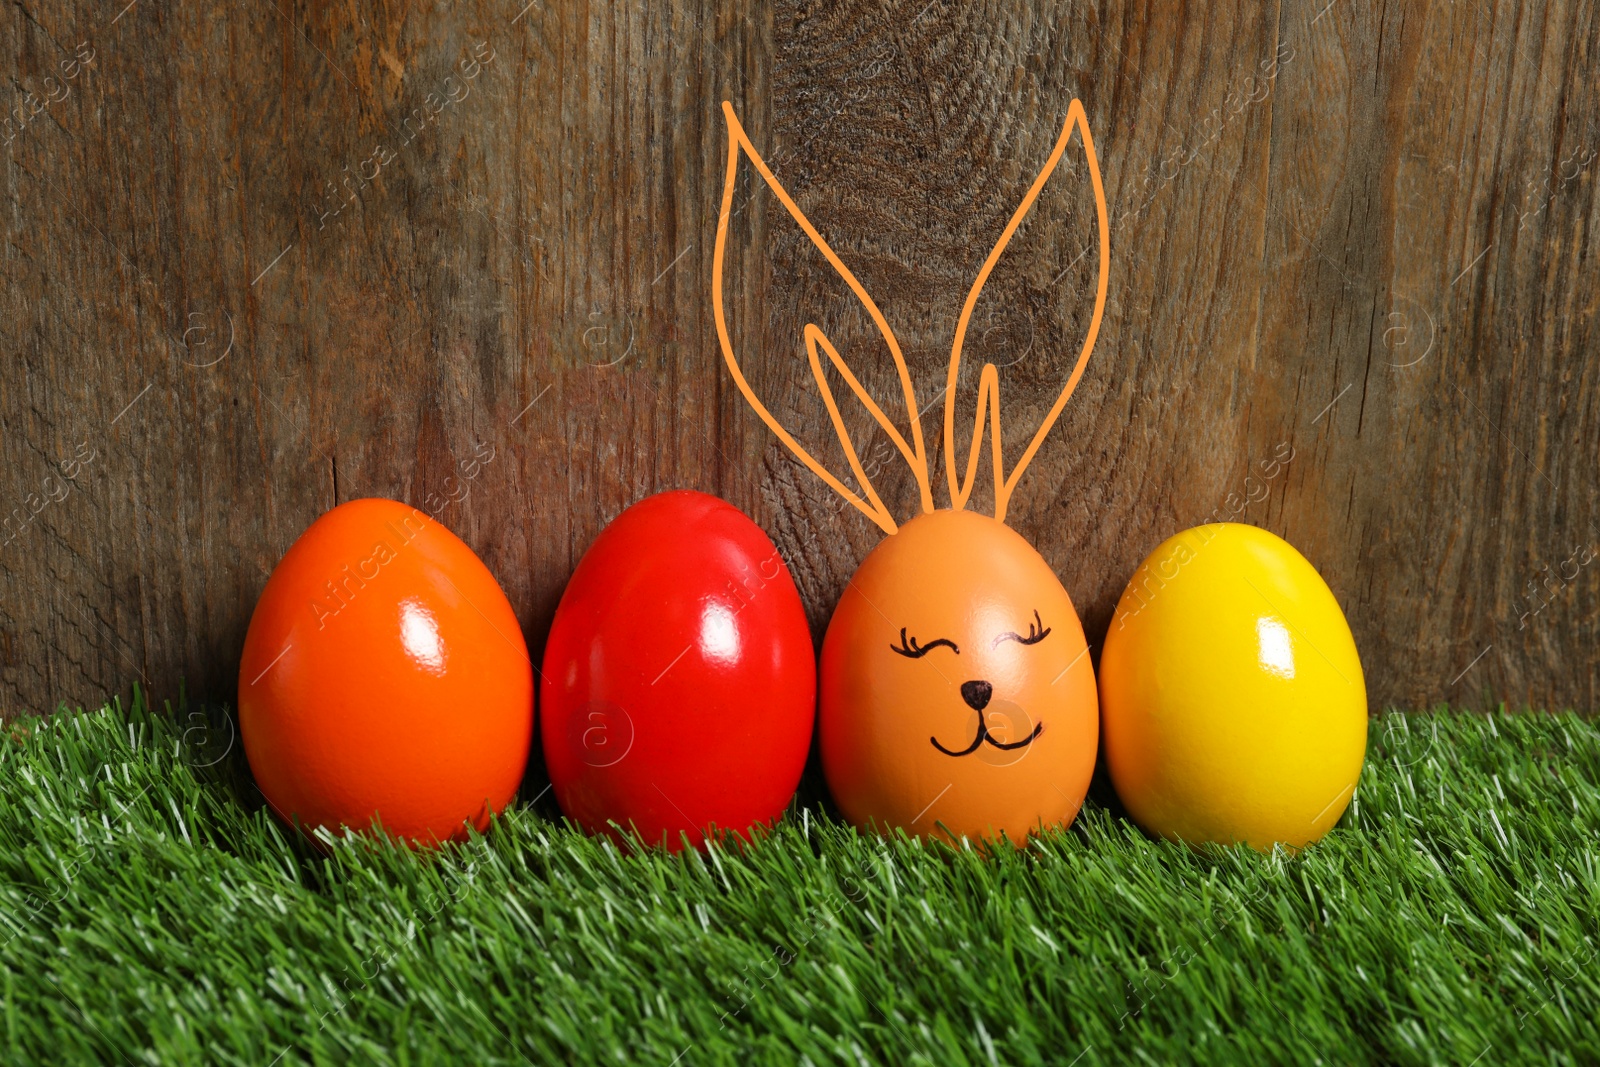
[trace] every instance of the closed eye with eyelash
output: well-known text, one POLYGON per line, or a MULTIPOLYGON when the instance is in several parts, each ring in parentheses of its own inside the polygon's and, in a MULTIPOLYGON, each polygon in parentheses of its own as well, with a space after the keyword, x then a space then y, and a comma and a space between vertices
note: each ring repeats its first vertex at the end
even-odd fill
POLYGON ((1052 630, 1047 627, 1043 627, 1038 611, 1034 610, 1034 622, 1030 624, 1030 629, 1028 635, 1024 637, 1015 632, 1009 632, 1001 634, 994 639, 992 647, 996 647, 1004 641, 1011 640, 1023 645, 1031 645, 1043 640, 1052 630))
POLYGON ((907 628, 902 627, 900 634, 901 642, 899 646, 890 645, 891 650, 909 658, 920 658, 933 649, 942 645, 949 647, 954 653, 959 654, 959 648, 953 641, 943 638, 936 639, 920 646, 915 637, 907 638, 907 628))

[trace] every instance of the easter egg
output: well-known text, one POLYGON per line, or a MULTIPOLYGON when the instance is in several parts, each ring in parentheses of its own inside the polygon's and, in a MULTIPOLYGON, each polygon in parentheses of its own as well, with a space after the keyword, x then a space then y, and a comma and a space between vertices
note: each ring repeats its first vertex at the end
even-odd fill
POLYGON ((741 833, 779 817, 794 794, 809 751, 815 708, 815 658, 809 628, 794 582, 775 547, 759 527, 732 505, 697 491, 671 491, 652 496, 628 508, 606 527, 581 560, 558 605, 545 651, 540 689, 540 733, 554 794, 563 812, 590 832, 612 832, 611 824, 674 850, 703 841, 709 827, 741 833))
POLYGON ((993 518, 970 511, 940 510, 920 515, 878 544, 850 579, 827 629, 821 662, 820 743, 824 771, 831 793, 845 816, 862 828, 897 829, 919 836, 1023 839, 1037 829, 1070 824, 1082 804, 1095 763, 1098 731, 1095 678, 1074 604, 1047 563, 1020 535, 993 518))
POLYGON ((295 541, 268 579, 249 624, 239 676, 239 717, 242 740, 254 777, 274 812, 306 829, 368 829, 376 818, 388 832, 422 843, 462 837, 468 825, 481 829, 520 787, 533 725, 532 669, 518 621, 494 577, 472 550, 436 520, 393 500, 365 499, 345 503, 324 514, 295 541))
POLYGON ((1368 721, 1363 673, 1351 631, 1334 595, 1311 564, 1284 540, 1253 526, 1223 522, 1190 529, 1164 542, 1143 562, 1120 598, 1102 651, 1100 685, 1106 763, 1118 795, 1134 819, 1149 832, 1182 841, 1302 846, 1317 840, 1335 824, 1352 798, 1365 754, 1368 721))

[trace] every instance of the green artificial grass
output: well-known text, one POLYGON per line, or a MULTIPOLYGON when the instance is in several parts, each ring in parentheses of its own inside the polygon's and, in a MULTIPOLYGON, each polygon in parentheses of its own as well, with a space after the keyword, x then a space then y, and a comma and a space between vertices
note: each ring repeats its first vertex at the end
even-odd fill
POLYGON ((1600 1063, 1600 863, 1600 731, 1575 715, 1392 715, 1373 721, 1369 759, 1353 808, 1325 842, 1299 855, 1194 850, 1148 839, 1106 805, 1092 801, 1072 829, 993 855, 863 836, 807 808, 753 845, 672 856, 587 838, 525 802, 468 844, 431 854, 372 840, 337 841, 322 852, 278 826, 253 795, 223 719, 153 715, 138 707, 10 725, 0 737, 0 966, 5 984, 0 1056, 9 1063, 629 1063, 653 1064, 844 1063, 1600 1063))

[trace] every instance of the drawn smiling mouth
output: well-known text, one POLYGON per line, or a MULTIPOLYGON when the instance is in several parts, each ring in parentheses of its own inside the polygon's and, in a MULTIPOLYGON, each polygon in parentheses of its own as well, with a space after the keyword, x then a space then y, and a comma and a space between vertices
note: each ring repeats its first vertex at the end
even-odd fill
POLYGON ((1014 742, 999 742, 990 735, 985 719, 980 712, 978 729, 972 742, 964 750, 954 751, 942 745, 936 737, 929 736, 934 747, 946 755, 957 757, 969 755, 977 751, 985 742, 997 749, 1009 751, 1027 747, 1042 733, 1043 722, 1036 724, 1032 732, 1024 739, 1014 742))
POLYGON ((959 688, 964 702, 977 713, 978 725, 975 737, 964 750, 954 751, 942 745, 936 737, 930 736, 930 741, 937 750, 954 758, 975 753, 985 741, 994 748, 1005 751, 1012 751, 1024 748, 1032 743, 1042 732, 1043 723, 1038 723, 1026 738, 1013 742, 1000 742, 990 734, 985 713, 993 695, 993 686, 987 680, 975 679, 963 683, 959 688))

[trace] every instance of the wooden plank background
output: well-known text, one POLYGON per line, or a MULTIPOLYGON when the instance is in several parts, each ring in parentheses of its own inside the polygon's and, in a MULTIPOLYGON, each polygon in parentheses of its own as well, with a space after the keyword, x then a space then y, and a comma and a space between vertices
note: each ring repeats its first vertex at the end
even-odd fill
MULTIPOLYGON (((941 501, 940 400, 953 323, 974 273, 1044 159, 1074 95, 1085 101, 1112 212, 1110 300, 1100 344, 1078 393, 1014 499, 1011 521, 1056 567, 1096 643, 1135 564, 1165 536, 1212 518, 1251 522, 1286 536, 1318 566, 1348 611, 1376 707, 1505 701, 1594 710, 1597 700, 1600 419, 1596 172, 1600 170, 1600 15, 1583 0, 1231 5, 1060 4, 1038 0, 643 5, 474 0, 453 5, 167 2, 47 5, 19 0, 0 13, 6 84, 0 369, 0 711, 43 710, 131 688, 231 701, 248 614, 275 560, 322 510, 360 495, 391 495, 438 514, 500 577, 537 655, 567 575, 606 521, 650 491, 691 486, 729 498, 770 530, 793 567, 819 635, 843 582, 879 535, 798 465, 744 406, 721 364, 709 305, 711 253, 727 145, 719 102, 730 99, 783 182, 877 299, 900 335, 918 382, 941 501)), ((753 381, 789 425, 843 469, 803 356, 801 326, 817 321, 887 403, 895 386, 884 351, 846 289, 764 189, 745 178, 729 243, 731 326, 753 381)), ((1092 306, 1095 257, 1086 173, 1075 149, 995 273, 975 316, 958 425, 969 426, 978 365, 1001 365, 1010 455, 1015 458, 1071 363, 1092 306)), ((915 489, 858 408, 849 423, 896 514, 911 514, 915 489)))

